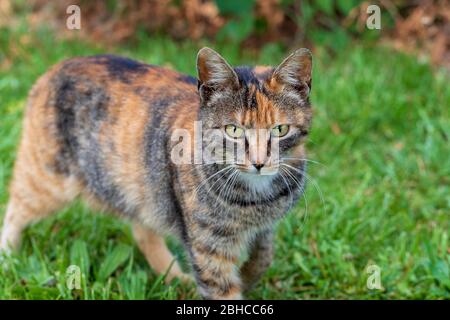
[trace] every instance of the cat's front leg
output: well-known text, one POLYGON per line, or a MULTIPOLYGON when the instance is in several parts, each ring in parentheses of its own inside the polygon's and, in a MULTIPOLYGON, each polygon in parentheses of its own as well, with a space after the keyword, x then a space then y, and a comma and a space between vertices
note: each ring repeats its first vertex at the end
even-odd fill
POLYGON ((204 299, 225 300, 242 299, 241 288, 241 283, 237 266, 239 255, 239 249, 232 240, 222 237, 212 236, 206 231, 197 231, 189 244, 189 248, 193 269, 199 292, 204 299))
POLYGON ((265 272, 271 264, 273 256, 273 233, 272 229, 268 229, 257 234, 254 240, 250 245, 249 252, 249 257, 247 261, 242 265, 241 270, 241 274, 243 287, 243 291, 246 292, 252 289, 256 283, 261 277, 265 272))

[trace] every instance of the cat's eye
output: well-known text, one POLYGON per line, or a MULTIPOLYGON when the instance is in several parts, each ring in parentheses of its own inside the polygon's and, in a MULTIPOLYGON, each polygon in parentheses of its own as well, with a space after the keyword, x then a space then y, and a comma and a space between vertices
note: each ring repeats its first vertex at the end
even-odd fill
POLYGON ((276 137, 282 137, 286 135, 289 131, 289 125, 284 124, 282 125, 278 125, 273 128, 272 129, 272 135, 276 137))
POLYGON ((244 132, 245 131, 241 128, 232 124, 230 124, 225 126, 225 130, 228 135, 233 138, 240 138, 243 136, 244 132))

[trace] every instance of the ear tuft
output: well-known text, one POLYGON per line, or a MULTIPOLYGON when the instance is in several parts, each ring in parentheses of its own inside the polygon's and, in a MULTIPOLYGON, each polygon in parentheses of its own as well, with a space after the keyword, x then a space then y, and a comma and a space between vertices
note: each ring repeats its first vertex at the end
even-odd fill
POLYGON ((312 59, 312 55, 309 49, 303 48, 295 51, 289 56, 277 67, 272 76, 272 81, 274 81, 278 84, 285 85, 289 85, 295 87, 299 87, 307 85, 309 90, 311 87, 312 59))
POLYGON ((200 83, 212 87, 234 86, 239 84, 237 75, 230 65, 216 52, 208 47, 204 47, 198 52, 197 59, 197 68, 198 76, 200 83))

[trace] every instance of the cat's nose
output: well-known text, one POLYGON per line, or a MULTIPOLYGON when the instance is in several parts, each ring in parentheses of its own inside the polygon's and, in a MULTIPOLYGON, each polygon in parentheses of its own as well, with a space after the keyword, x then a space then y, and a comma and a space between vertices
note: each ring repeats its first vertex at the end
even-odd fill
POLYGON ((259 172, 263 166, 264 168, 264 164, 260 163, 256 163, 252 165, 258 170, 259 172))

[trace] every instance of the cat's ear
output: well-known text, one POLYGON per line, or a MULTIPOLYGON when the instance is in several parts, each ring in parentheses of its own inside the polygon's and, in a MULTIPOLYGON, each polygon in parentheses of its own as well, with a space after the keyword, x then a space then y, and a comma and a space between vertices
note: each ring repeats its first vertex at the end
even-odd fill
POLYGON ((236 73, 228 63, 216 52, 208 47, 204 47, 198 52, 197 59, 197 69, 199 82, 199 86, 204 85, 208 87, 213 88, 235 87, 239 85, 238 77, 236 73))
POLYGON ((299 90, 307 95, 308 95, 311 88, 312 58, 310 50, 303 48, 295 51, 282 62, 274 71, 270 80, 270 84, 272 88, 283 89, 286 85, 299 90))

